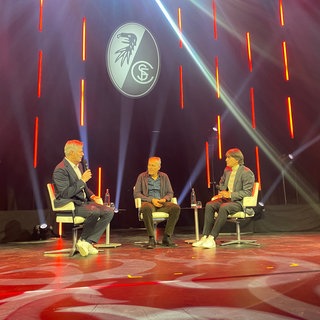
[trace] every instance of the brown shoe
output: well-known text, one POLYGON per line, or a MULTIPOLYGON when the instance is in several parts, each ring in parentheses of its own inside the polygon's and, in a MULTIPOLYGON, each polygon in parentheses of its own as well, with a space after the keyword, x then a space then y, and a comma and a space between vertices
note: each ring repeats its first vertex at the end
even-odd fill
POLYGON ((177 247, 177 244, 176 244, 172 241, 170 237, 164 237, 162 241, 162 245, 164 246, 171 247, 177 247))

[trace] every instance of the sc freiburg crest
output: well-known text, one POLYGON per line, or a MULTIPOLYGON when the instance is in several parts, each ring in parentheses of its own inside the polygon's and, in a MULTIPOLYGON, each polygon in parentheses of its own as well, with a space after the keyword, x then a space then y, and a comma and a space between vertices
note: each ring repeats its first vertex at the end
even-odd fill
POLYGON ((127 96, 136 98, 141 97, 150 92, 156 83, 159 75, 160 65, 159 51, 155 40, 150 32, 142 25, 135 23, 128 23, 119 27, 112 35, 107 48, 106 55, 106 64, 109 75, 115 87, 122 93, 127 96))

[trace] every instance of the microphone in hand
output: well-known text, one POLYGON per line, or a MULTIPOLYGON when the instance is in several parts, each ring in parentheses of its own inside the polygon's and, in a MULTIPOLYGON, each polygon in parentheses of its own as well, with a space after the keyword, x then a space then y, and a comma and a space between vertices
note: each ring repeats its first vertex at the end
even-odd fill
POLYGON ((87 171, 89 169, 87 160, 85 159, 83 159, 82 162, 83 167, 84 171, 87 171))

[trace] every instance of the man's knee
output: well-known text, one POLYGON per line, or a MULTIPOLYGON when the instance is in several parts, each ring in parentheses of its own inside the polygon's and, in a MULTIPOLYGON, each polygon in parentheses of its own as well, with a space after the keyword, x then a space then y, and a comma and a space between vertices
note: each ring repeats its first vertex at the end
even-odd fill
POLYGON ((175 204, 171 207, 171 212, 176 215, 179 216, 180 214, 180 210, 181 212, 180 206, 179 206, 175 204))
POLYGON ((101 217, 105 217, 110 219, 111 220, 113 218, 114 214, 114 210, 108 207, 105 208, 104 207, 102 211, 101 209, 100 215, 101 217))
POLYGON ((154 208, 152 204, 147 202, 145 203, 143 203, 141 208, 141 212, 144 214, 152 214, 152 213, 154 210, 154 208))

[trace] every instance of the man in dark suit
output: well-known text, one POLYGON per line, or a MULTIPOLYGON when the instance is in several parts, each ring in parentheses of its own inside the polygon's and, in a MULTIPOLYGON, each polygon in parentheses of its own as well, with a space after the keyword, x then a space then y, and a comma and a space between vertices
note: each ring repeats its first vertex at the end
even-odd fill
POLYGON ((242 200, 246 195, 251 197, 255 179, 253 172, 248 168, 244 166, 244 157, 241 151, 236 148, 227 150, 226 155, 226 167, 220 180, 218 188, 219 192, 218 195, 214 196, 206 205, 203 232, 203 237, 192 245, 195 247, 212 248, 216 247, 215 240, 218 236, 221 229, 226 222, 227 216, 243 210, 242 204, 242 200), (219 213, 215 220, 215 212, 219 213))
POLYGON ((114 213, 112 209, 103 204, 102 199, 94 194, 87 186, 87 181, 91 179, 92 175, 91 170, 83 168, 82 162, 83 154, 83 142, 76 140, 68 140, 64 148, 65 157, 56 167, 53 173, 53 182, 55 186, 56 198, 55 203, 57 207, 61 206, 68 202, 73 201, 75 205, 75 215, 86 218, 83 226, 83 230, 80 238, 77 243, 77 249, 83 257, 89 254, 97 254, 98 250, 92 244, 97 243, 107 226, 113 218, 114 213))

